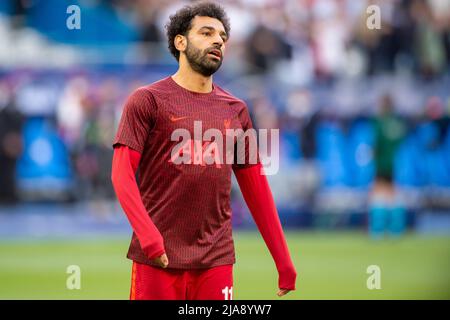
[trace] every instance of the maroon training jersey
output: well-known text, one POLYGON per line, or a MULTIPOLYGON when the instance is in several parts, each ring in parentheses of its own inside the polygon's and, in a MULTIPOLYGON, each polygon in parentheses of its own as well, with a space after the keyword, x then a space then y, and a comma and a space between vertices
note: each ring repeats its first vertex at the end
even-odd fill
MULTIPOLYGON (((253 128, 246 104, 214 84, 211 93, 198 93, 190 91, 180 86, 170 76, 147 86, 142 87, 133 92, 126 102, 114 143, 126 145, 142 154, 138 175, 138 184, 143 202, 152 220, 162 235, 170 268, 186 269, 210 267, 235 263, 234 246, 232 236, 230 199, 231 183, 231 172, 233 167, 248 166, 253 164, 225 164, 225 153, 221 165, 193 161, 189 164, 176 164, 172 151, 180 142, 170 139, 175 129, 186 129, 194 141, 194 121, 201 121, 202 132, 210 128, 218 129, 223 133, 224 149, 226 129, 246 129, 253 128)), ((151 265, 155 265, 143 252, 134 232, 127 257, 137 262, 151 265)), ((183 148, 177 155, 183 156, 187 148, 183 148)))

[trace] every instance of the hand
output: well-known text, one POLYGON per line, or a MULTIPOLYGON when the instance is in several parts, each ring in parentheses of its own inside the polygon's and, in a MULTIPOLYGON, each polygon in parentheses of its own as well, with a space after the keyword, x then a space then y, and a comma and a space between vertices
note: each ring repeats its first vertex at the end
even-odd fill
POLYGON ((281 297, 285 295, 291 291, 292 290, 286 289, 280 289, 277 294, 280 298, 281 297))
POLYGON ((287 268, 283 268, 279 270, 279 279, 278 283, 279 291, 278 291, 276 296, 281 297, 285 295, 291 291, 295 290, 295 286, 297 275, 297 273, 294 266, 293 266, 292 262, 290 262, 287 268), (292 289, 287 289, 287 288, 291 288, 292 289))
POLYGON ((168 259, 167 255, 164 252, 164 254, 157 258, 153 259, 153 263, 154 262, 160 266, 161 268, 165 268, 167 267, 169 262, 168 259))

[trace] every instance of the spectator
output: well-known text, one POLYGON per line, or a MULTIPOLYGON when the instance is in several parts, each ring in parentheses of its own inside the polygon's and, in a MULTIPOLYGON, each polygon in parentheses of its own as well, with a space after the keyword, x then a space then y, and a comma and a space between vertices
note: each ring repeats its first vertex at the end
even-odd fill
MULTIPOLYGON (((16 163, 22 152, 22 135, 23 118, 20 112, 16 109, 14 99, 6 100, 0 103, 0 186, 0 203, 15 203, 18 199, 16 189, 16 163)), ((3 88, 3 94, 5 94, 5 89, 3 88)))
POLYGON ((401 235, 405 229, 406 223, 406 213, 403 205, 399 201, 398 193, 393 182, 394 161, 398 147, 406 135, 406 125, 404 121, 394 113, 394 107, 392 99, 390 95, 386 95, 382 97, 380 114, 374 119, 375 131, 375 141, 374 154, 376 169, 376 176, 370 200, 369 221, 369 229, 370 235, 374 238, 381 238, 387 228, 394 235, 401 235))

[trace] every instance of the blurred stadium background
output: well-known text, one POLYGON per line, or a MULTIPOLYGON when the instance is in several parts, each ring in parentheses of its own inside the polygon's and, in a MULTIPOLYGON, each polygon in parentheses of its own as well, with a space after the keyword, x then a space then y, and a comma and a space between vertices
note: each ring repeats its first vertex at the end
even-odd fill
MULTIPOLYGON (((285 297, 291 299, 389 299, 450 298, 450 0, 383 0, 378 1, 322 0, 221 0, 230 17, 232 29, 224 64, 214 79, 219 84, 247 102, 256 128, 280 128, 280 172, 269 179, 299 275, 298 290, 285 297), (405 214, 406 230, 375 239, 368 231, 369 213, 375 206, 372 194, 376 174, 377 126, 381 110, 391 108, 397 119, 392 129, 397 138, 394 156, 393 182, 396 187, 396 208, 405 214), (367 8, 371 3, 381 7, 381 30, 369 30, 366 26, 367 8), (367 290, 368 265, 380 265, 382 290, 367 290)), ((176 71, 177 65, 167 49, 164 27, 169 15, 187 2, 164 0, 1 0, 0 5, 0 299, 128 299, 131 264, 125 257, 131 230, 115 198, 110 179, 112 141, 125 99, 134 88, 155 81, 176 71), (80 265, 82 272, 82 290, 66 289, 67 265, 80 265), (69 30, 66 25, 70 4, 81 7, 81 29, 69 30)), ((233 190, 233 220, 237 253, 235 299, 273 299, 276 291, 276 272, 272 261, 235 184, 233 190)))

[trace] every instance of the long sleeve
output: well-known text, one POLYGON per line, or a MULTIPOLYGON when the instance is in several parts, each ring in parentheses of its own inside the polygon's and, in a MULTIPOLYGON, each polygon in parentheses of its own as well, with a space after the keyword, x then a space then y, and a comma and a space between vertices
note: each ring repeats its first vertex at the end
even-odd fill
POLYGON ((284 289, 295 290, 296 272, 295 268, 292 262, 274 201, 266 176, 259 172, 263 169, 261 164, 246 168, 235 168, 234 171, 236 177, 245 201, 266 244, 275 262, 279 276, 278 284, 280 289, 284 289))
POLYGON ((118 145, 114 150, 112 169, 112 182, 118 199, 140 243, 142 249, 151 260, 160 256, 165 252, 163 239, 159 231, 154 224, 148 214, 143 204, 135 177, 135 173, 140 162, 141 154, 125 145, 118 145))

